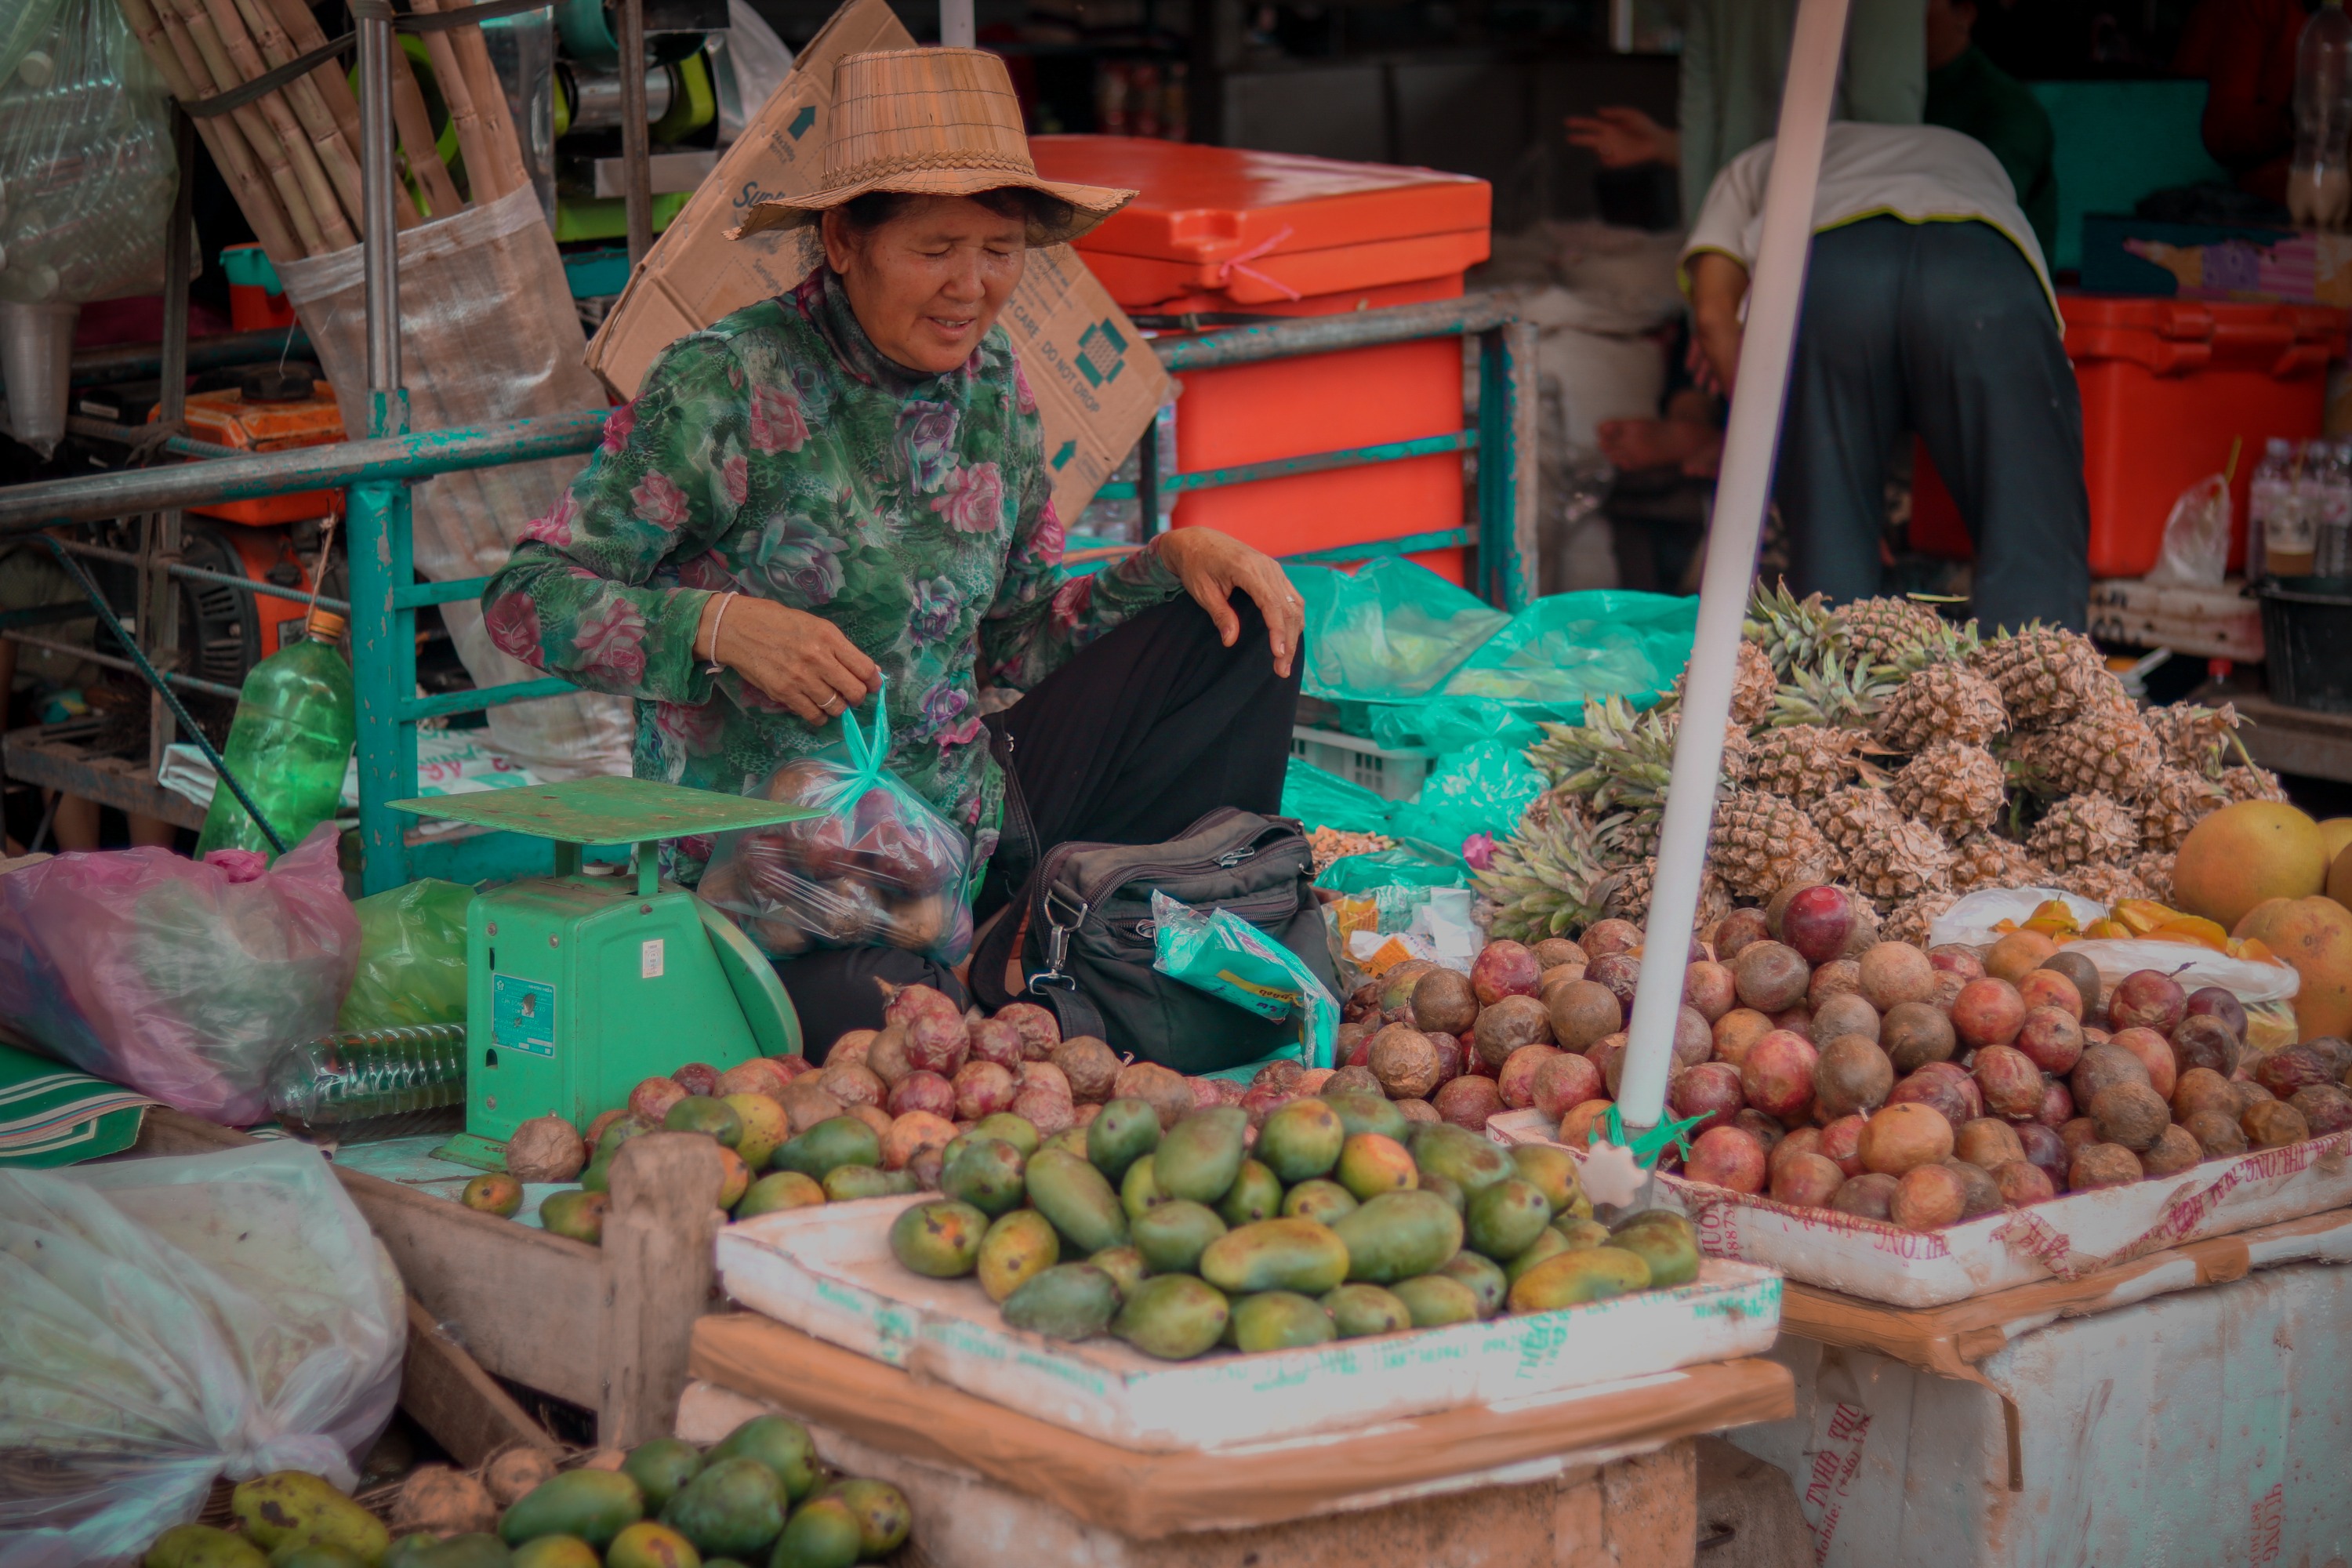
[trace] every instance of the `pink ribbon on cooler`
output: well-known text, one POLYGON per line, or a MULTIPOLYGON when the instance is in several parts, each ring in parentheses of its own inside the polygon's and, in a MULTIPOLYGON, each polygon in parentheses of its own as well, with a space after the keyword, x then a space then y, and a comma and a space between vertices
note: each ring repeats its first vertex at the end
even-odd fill
POLYGON ((1239 274, 1275 290, 1294 303, 1303 299, 1302 293, 1278 279, 1246 264, 1268 255, 1294 233, 1293 226, 1286 226, 1265 240, 1225 260, 1220 265, 1218 276, 1220 287, 1229 286, 1234 276, 1239 274))

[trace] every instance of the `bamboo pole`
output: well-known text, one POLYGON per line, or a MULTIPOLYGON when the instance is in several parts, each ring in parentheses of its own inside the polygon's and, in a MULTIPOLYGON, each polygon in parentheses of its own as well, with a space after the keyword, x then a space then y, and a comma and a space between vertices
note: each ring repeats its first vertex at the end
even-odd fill
POLYGON ((447 217, 464 207, 464 200, 441 158, 431 126, 429 111, 405 52, 395 47, 391 53, 392 100, 401 144, 411 177, 415 180, 435 217, 447 217))
POLYGON ((477 102, 458 58, 455 43, 447 31, 431 31, 421 34, 436 84, 454 126, 467 169, 469 196, 475 203, 487 203, 507 193, 501 180, 503 166, 489 139, 477 102))
MULTIPOLYGON (((299 123, 330 182, 344 216, 356 227, 362 225, 360 173, 355 147, 348 141, 309 74, 286 84, 279 96, 299 123)), ((272 11, 253 0, 232 0, 238 18, 267 68, 275 68, 295 58, 298 53, 272 11)))
MULTIPOLYGON (((316 150, 279 90, 261 96, 256 102, 282 143, 310 205, 323 237, 331 249, 357 244, 357 236, 316 150)), ((204 13, 240 82, 254 80, 269 69, 247 30, 234 0, 203 0, 204 13)))
MULTIPOLYGON (((530 184, 502 83, 491 60, 479 24, 451 28, 445 36, 450 37, 493 153, 499 160, 500 195, 530 184)), ((416 9, 423 12, 462 11, 467 6, 447 5, 445 0, 415 0, 416 9)))
MULTIPOLYGON (((355 153, 361 144, 361 120, 357 102, 342 69, 331 60, 316 68, 308 78, 341 131, 344 145, 355 153)), ((328 40, 303 0, 262 0, 297 56, 323 47, 328 40)), ((422 217, 405 185, 395 182, 395 196, 401 227, 413 226, 422 217)))
MULTIPOLYGON (((268 255, 275 261, 299 259, 304 254, 268 182, 232 117, 191 118, 268 255)), ((205 96, 187 70, 148 0, 117 0, 128 24, 174 98, 185 103, 205 96)))
MULTIPOLYGON (((299 256, 323 255, 329 248, 282 147, 265 119, 249 103, 228 113, 267 174, 299 247, 299 256)), ((166 35, 179 53, 192 80, 212 94, 241 85, 202 14, 201 0, 189 0, 196 13, 193 19, 178 0, 157 0, 156 10, 166 35)))

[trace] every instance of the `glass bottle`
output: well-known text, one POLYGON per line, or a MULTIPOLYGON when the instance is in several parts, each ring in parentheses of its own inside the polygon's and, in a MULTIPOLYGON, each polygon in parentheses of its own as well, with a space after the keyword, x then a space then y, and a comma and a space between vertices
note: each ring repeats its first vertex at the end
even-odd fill
POLYGON ((2296 53, 2294 105, 2296 140, 2289 174, 2286 201, 2296 226, 2340 229, 2352 211, 2352 173, 2347 166, 2347 135, 2352 129, 2352 17, 2347 17, 2340 0, 2326 0, 2304 25, 2296 53))
MULTIPOLYGON (((334 645, 346 628, 342 616, 314 609, 307 635, 254 666, 244 683, 223 758, 289 848, 335 814, 357 736, 352 672, 334 645)), ((225 782, 216 786, 197 845, 198 855, 220 848, 241 848, 270 853, 269 842, 225 782)))

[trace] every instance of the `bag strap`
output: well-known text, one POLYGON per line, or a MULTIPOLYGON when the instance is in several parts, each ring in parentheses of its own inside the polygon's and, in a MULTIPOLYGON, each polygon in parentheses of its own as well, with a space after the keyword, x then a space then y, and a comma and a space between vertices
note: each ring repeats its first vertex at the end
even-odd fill
POLYGON ((1037 879, 1034 874, 1018 896, 993 918, 979 941, 967 971, 969 991, 992 1012, 1017 1000, 1035 1003, 1055 1015, 1065 1039, 1083 1036, 1107 1039, 1105 1019, 1099 1008, 1078 989, 1074 980, 1014 994, 1006 988, 1003 978, 1008 963, 1015 958, 1015 943, 1024 928, 1020 915, 1033 905, 1037 879))

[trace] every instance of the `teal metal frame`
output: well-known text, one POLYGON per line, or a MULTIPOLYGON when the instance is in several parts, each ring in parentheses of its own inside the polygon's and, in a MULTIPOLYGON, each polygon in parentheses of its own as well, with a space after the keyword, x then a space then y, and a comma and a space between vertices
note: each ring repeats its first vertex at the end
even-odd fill
MULTIPOLYGON (((548 871, 551 852, 545 840, 502 834, 411 841, 394 802, 416 795, 417 722, 573 690, 570 682, 551 677, 434 697, 415 697, 415 614, 422 607, 478 598, 489 579, 420 582, 415 574, 409 483, 451 471, 583 453, 595 446, 606 411, 591 410, 497 426, 407 434, 405 394, 376 394, 371 440, 20 486, 0 493, 0 538, 58 523, 343 485, 346 489, 352 637, 357 703, 362 884, 371 893, 429 874, 464 881, 548 871)), ((1286 556, 1297 563, 1333 563, 1465 545, 1475 549, 1475 585, 1488 600, 1515 610, 1528 600, 1534 510, 1534 332, 1501 301, 1475 296, 1451 301, 1276 322, 1192 337, 1153 340, 1154 352, 1171 373, 1440 336, 1475 336, 1481 343, 1478 416, 1459 432, 1158 479, 1162 489, 1180 492, 1456 451, 1475 458, 1475 524, 1286 556)), ((1134 484, 1104 486, 1104 498, 1136 495, 1134 484)))

